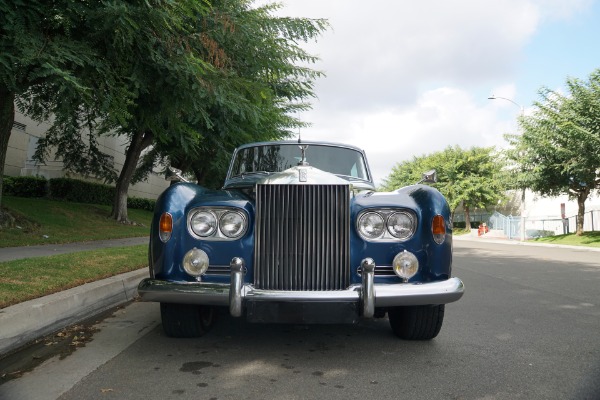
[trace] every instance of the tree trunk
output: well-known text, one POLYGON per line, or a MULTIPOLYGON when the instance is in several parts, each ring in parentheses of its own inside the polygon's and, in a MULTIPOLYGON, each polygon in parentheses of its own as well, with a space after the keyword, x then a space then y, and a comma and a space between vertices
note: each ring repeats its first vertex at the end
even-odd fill
POLYGON ((128 190, 134 173, 137 167, 140 157, 142 151, 152 143, 154 135, 150 132, 137 131, 133 136, 130 144, 127 149, 125 161, 116 184, 115 196, 113 200, 113 205, 111 213, 111 217, 120 222, 128 222, 127 205, 128 190))
POLYGON ((465 204, 463 204, 465 220, 465 228, 469 230, 471 229, 470 215, 469 206, 465 204))
POLYGON ((577 199, 578 205, 578 212, 576 224, 576 236, 583 236, 584 231, 583 228, 584 224, 585 208, 585 202, 589 194, 589 190, 583 190, 578 193, 577 199))
MULTIPOLYGON (((14 121, 15 112, 14 105, 15 93, 10 91, 5 86, 0 86, 0 208, 2 204, 3 180, 8 144, 14 121)), ((2 222, 3 214, 0 210, 0 223, 2 222)))

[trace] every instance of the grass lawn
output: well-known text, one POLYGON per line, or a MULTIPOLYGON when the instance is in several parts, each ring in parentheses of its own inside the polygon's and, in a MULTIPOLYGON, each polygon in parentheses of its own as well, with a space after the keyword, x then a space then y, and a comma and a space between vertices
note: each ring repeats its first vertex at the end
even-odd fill
POLYGON ((46 244, 53 244, 130 237, 137 237, 148 236, 152 213, 144 210, 128 209, 129 220, 136 224, 121 224, 109 218, 110 206, 85 204, 50 200, 41 198, 24 198, 8 196, 3 196, 3 204, 17 219, 15 228, 5 229, 0 230, 0 247, 7 247, 46 244))
POLYGON ((0 263, 0 308, 2 308, 28 300, 50 294, 90 282, 138 269, 147 266, 147 245, 142 245, 136 246, 113 248, 44 257, 31 258, 0 263))
POLYGON ((596 231, 592 232, 584 232, 584 236, 577 236, 573 234, 551 236, 529 240, 529 242, 542 243, 554 244, 579 246, 596 247, 600 248, 600 231, 596 231))

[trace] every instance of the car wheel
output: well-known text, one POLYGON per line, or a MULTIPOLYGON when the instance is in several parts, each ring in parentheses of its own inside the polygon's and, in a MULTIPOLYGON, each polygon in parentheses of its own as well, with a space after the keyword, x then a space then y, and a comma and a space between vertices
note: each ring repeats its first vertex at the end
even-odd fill
POLYGON ((435 338, 438 334, 442 326, 444 315, 445 305, 423 306, 395 307, 388 310, 388 314, 391 327, 394 333, 402 339, 409 340, 429 340, 435 338))
POLYGON ((216 320, 216 313, 213 307, 195 305, 183 304, 161 303, 160 306, 163 329, 168 336, 178 338, 188 338, 199 337, 203 335, 209 330, 216 320))

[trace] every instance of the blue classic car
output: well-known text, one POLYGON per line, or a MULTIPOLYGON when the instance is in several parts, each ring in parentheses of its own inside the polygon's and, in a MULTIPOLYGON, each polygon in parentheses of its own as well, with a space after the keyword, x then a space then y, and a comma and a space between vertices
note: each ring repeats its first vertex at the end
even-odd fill
POLYGON ((195 337, 203 335, 215 321, 216 307, 225 307, 233 317, 244 317, 251 322, 280 323, 356 323, 362 318, 382 318, 387 314, 393 332, 402 339, 427 340, 436 337, 442 325, 445 304, 461 299, 464 288, 461 280, 451 276, 452 252, 452 226, 447 201, 437 190, 420 183, 390 192, 376 192, 364 152, 355 147, 331 143, 282 141, 247 144, 234 151, 223 190, 210 190, 192 183, 180 182, 170 186, 158 199, 152 224, 149 250, 150 276, 139 284, 138 291, 142 300, 160 302, 163 328, 167 335, 174 337, 195 337))

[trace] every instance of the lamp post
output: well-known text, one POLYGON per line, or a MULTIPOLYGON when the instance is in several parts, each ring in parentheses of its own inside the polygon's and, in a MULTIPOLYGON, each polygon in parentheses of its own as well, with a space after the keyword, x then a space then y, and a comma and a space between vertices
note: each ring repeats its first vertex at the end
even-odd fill
MULTIPOLYGON (((523 187, 522 192, 520 210, 521 214, 520 223, 520 240, 523 241, 525 240, 525 197, 526 189, 523 187)), ((524 107, 512 100, 508 98, 493 95, 487 98, 490 100, 494 100, 498 99, 507 101, 519 107, 520 111, 520 115, 523 116, 524 114, 524 107)))

